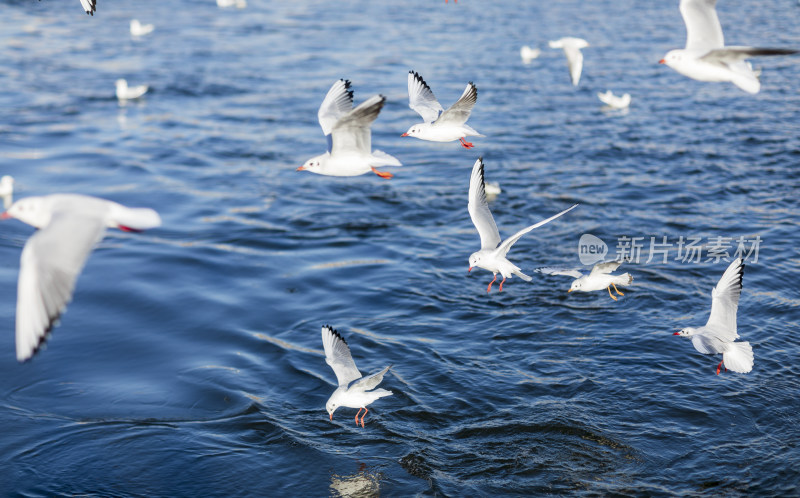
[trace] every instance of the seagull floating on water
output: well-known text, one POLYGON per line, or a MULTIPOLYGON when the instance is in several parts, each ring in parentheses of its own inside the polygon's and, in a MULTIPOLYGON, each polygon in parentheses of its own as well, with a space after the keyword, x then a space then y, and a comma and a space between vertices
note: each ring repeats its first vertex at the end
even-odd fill
POLYGON ((329 325, 324 325, 322 329, 322 340, 326 357, 326 363, 331 366, 337 378, 338 386, 325 404, 331 420, 336 409, 340 407, 359 408, 355 418, 356 426, 359 422, 359 414, 364 410, 360 423, 364 428, 364 418, 368 412, 367 405, 382 397, 392 395, 392 392, 384 389, 375 389, 382 381, 385 374, 391 366, 387 366, 380 371, 364 378, 355 364, 348 346, 343 337, 329 325))
POLYGON ((523 63, 528 64, 534 59, 538 58, 541 53, 541 49, 537 48, 532 48, 526 45, 521 47, 520 51, 520 55, 523 63))
POLYGON ((625 109, 629 107, 631 100, 630 94, 626 93, 621 96, 617 96, 613 94, 610 90, 609 90, 604 93, 597 93, 598 98, 609 107, 613 109, 625 109))
POLYGON ((716 0, 680 0, 679 9, 686 25, 687 34, 686 47, 669 51, 659 62, 665 64, 684 76, 700 81, 709 82, 730 82, 748 93, 755 94, 761 89, 758 74, 745 59, 754 56, 791 55, 799 50, 778 48, 760 48, 745 46, 725 46, 722 28, 715 9, 716 0))
POLYGON ((246 8, 247 5, 246 0, 216 0, 218 7, 223 8, 235 7, 241 9, 246 8))
POLYGON ((468 211, 481 239, 481 249, 469 256, 469 271, 474 267, 482 268, 492 272, 494 277, 487 287, 487 293, 491 291, 491 287, 496 280, 497 273, 501 274, 503 278, 499 285, 499 291, 502 291, 505 280, 515 274, 526 281, 531 281, 531 277, 522 273, 520 268, 509 261, 506 256, 513 244, 526 233, 563 215, 578 206, 577 204, 549 218, 521 230, 501 243, 500 235, 487 203, 485 190, 484 167, 483 161, 480 157, 475 163, 472 170, 470 181, 468 211))
POLYGON ((616 301, 618 298, 611 293, 611 286, 620 297, 625 295, 617 289, 616 285, 626 286, 633 282, 633 277, 628 273, 617 275, 610 274, 614 271, 621 265, 621 261, 609 261, 595 264, 589 274, 583 274, 579 269, 570 269, 540 268, 535 271, 545 274, 570 276, 576 279, 572 283, 568 292, 578 291, 583 292, 589 292, 607 289, 611 298, 616 301))
POLYGON ((141 85, 129 87, 125 79, 118 79, 115 84, 116 86, 116 97, 121 101, 136 99, 142 97, 148 90, 148 85, 141 85))
POLYGON ((339 79, 329 90, 318 111, 318 120, 327 140, 328 151, 324 154, 313 157, 300 166, 296 171, 308 171, 322 175, 335 176, 357 176, 371 171, 383 178, 388 179, 393 177, 392 173, 376 170, 382 166, 403 166, 398 159, 379 150, 371 150, 371 125, 380 113, 386 99, 383 95, 375 95, 353 109, 353 92, 350 88, 351 84, 349 80, 339 79))
POLYGON ((154 24, 141 24, 138 19, 132 19, 130 22, 130 32, 132 36, 139 37, 144 36, 150 33, 154 30, 154 24))
POLYGON ((589 46, 588 42, 584 39, 572 37, 565 37, 558 40, 549 42, 549 47, 555 49, 560 48, 564 50, 567 60, 571 79, 573 86, 577 86, 580 80, 583 64, 583 56, 580 50, 589 46))
POLYGON ((722 361, 717 365, 716 373, 719 374, 723 365, 734 372, 747 373, 752 370, 754 359, 753 353, 749 342, 734 342, 738 337, 736 319, 738 304, 742 288, 744 265, 742 258, 737 258, 728 267, 718 283, 712 291, 712 303, 710 315, 705 326, 695 328, 687 327, 673 334, 679 336, 690 337, 696 350, 703 354, 722 354, 722 361))
POLYGON ((106 228, 118 228, 122 230, 136 232, 160 226, 162 220, 154 210, 147 208, 129 208, 108 200, 76 194, 56 194, 47 196, 22 198, 1 215, 3 219, 14 218, 40 229, 29 238, 22 251, 19 277, 16 316, 16 352, 18 361, 22 362, 32 357, 46 340, 53 326, 71 299, 76 281, 94 246, 103 238, 106 228))
POLYGON ((419 74, 413 71, 409 71, 408 79, 409 107, 420 115, 423 119, 423 123, 416 124, 401 136, 409 136, 429 141, 444 142, 459 140, 464 148, 473 148, 473 144, 464 139, 468 136, 484 136, 466 124, 472 110, 477 100, 477 87, 470 81, 457 102, 445 111, 428 85, 419 74))

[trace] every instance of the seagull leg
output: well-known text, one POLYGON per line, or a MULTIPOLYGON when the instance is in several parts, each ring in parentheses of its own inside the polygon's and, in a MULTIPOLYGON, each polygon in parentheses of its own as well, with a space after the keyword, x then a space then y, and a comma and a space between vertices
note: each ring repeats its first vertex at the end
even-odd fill
POLYGON ((607 288, 608 292, 611 298, 616 301, 618 300, 617 297, 612 294, 610 288, 611 290, 610 286, 608 287, 607 288))
POLYGON ((489 293, 491 291, 492 285, 496 280, 496 274, 494 274, 494 278, 493 279, 490 283, 487 288, 487 293, 489 293))
POLYGON ((359 409, 355 417, 355 421, 357 427, 358 424, 358 419, 359 415, 361 412, 362 408, 359 408, 359 409))
POLYGON ((505 275, 499 285, 499 291, 500 293, 503 289, 503 283, 504 283, 506 279, 505 275))
POLYGON ((379 171, 377 170, 373 167, 371 167, 371 169, 374 173, 380 177, 385 179, 389 179, 393 177, 394 175, 388 172, 379 171))
POLYGON ((624 296, 624 293, 623 293, 617 289, 616 285, 612 282, 611 284, 614 288, 616 293, 620 295, 624 296))
MULTIPOLYGON (((716 372, 717 375, 719 375, 724 359, 722 362, 721 360, 717 367, 716 372)), ((727 372, 727 368, 725 368, 725 372, 727 372)))
POLYGON ((363 429, 364 427, 364 418, 366 415, 368 411, 368 410, 365 406, 364 409, 364 413, 361 418, 361 423, 363 429))
POLYGON ((472 148, 475 146, 470 142, 466 142, 464 137, 463 137, 459 139, 462 146, 468 149, 472 148))

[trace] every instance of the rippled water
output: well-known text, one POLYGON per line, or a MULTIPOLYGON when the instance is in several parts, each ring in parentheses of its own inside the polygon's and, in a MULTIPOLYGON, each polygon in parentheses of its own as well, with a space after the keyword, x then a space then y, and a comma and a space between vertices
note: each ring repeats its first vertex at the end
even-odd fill
MULTIPOLYGON (((798 342, 798 194, 800 190, 800 57, 755 59, 763 70, 761 94, 750 96, 730 85, 696 83, 655 62, 669 49, 683 46, 684 31, 676 2, 398 2, 252 1, 246 10, 220 10, 210 1, 99 3, 95 17, 83 15, 77 1, 4 1, 0 20, 0 173, 15 175, 18 196, 74 191, 159 210, 165 226, 142 234, 110 233, 88 261, 71 304, 45 351, 25 365, 14 359, 13 333, 19 254, 32 228, 11 220, 0 231, 0 401, 0 490, 27 495, 216 495, 437 494, 466 496, 542 492, 563 493, 793 495, 800 493, 798 342), (479 240, 466 211, 469 170, 479 154, 485 158, 487 176, 504 190, 491 206, 503 236, 580 201, 581 207, 518 241, 510 255, 522 269, 576 265, 579 236, 594 233, 614 249, 620 237, 640 237, 677 242, 680 237, 761 239, 757 261, 748 262, 739 312, 740 335, 754 346, 755 366, 750 374, 713 375, 718 358, 701 355, 672 331, 706 320, 711 290, 727 264, 670 260, 626 265, 636 280, 617 303, 603 293, 567 294, 569 279, 536 275, 532 283, 511 279, 501 293, 485 293, 491 274, 465 270, 479 240), (323 177, 294 170, 325 147, 315 113, 329 86, 338 78, 352 79, 356 103, 381 92, 389 99, 373 128, 373 144, 403 161, 394 179, 323 177), (471 79, 480 91, 470 123, 485 135, 472 150, 398 137, 419 118, 407 106, 406 73, 419 70, 445 105, 452 103, 471 79), (347 338, 362 371, 395 365, 382 385, 396 394, 372 404, 364 429, 353 426, 353 410, 340 409, 331 424, 323 407, 336 381, 321 352, 320 325, 330 322, 347 338), (546 48, 546 42, 569 34, 589 40, 581 85, 571 87, 562 52, 546 48), (152 85, 145 99, 120 107, 112 94, 116 78, 152 85), (604 113, 594 93, 608 89, 634 96, 629 113, 604 113), (126 28, 131 17, 157 25, 153 35, 132 41, 126 28), (517 52, 523 43, 544 48, 541 58, 523 66, 517 52)), ((800 7, 792 0, 720 3, 719 11, 729 44, 800 47, 800 7)))

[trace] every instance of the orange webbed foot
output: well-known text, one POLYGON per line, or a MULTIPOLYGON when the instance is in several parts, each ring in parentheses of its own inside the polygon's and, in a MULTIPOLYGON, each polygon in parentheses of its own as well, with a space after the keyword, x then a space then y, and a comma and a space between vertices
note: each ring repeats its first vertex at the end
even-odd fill
POLYGON ((372 167, 371 170, 378 176, 382 178, 387 179, 393 178, 394 175, 388 172, 379 171, 372 167))
POLYGON ((487 288, 487 292, 488 294, 491 290, 493 283, 495 283, 496 279, 496 274, 495 274, 493 279, 489 284, 487 288))

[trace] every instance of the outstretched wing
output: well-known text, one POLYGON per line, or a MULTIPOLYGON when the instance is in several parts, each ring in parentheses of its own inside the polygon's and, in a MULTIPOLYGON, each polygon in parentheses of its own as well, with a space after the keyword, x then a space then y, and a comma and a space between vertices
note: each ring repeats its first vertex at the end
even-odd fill
POLYGON ((558 275, 569 276, 575 278, 580 278, 584 275, 577 269, 567 269, 547 267, 543 267, 533 270, 536 272, 549 275, 558 275))
POLYGON ((577 86, 579 82, 582 71, 583 63, 583 54, 579 48, 570 44, 566 44, 563 49, 567 59, 572 85, 577 86))
POLYGON ((426 123, 430 123, 436 120, 443 112, 443 108, 436 98, 429 86, 417 72, 409 71, 408 80, 409 107, 420 115, 426 123))
POLYGON ((686 49, 701 52, 722 48, 724 44, 723 32, 715 8, 716 0, 681 0, 679 8, 685 24, 687 32, 686 49))
POLYGON ((743 280, 743 273, 745 265, 742 258, 737 258, 728 267, 712 292, 712 304, 710 316, 705 328, 721 339, 730 342, 738 338, 736 318, 743 280))
POLYGON ((505 257, 513 244, 525 234, 536 228, 537 228, 565 214, 578 206, 578 203, 569 208, 551 217, 521 230, 516 233, 504 241, 502 243, 498 249, 499 254, 504 257, 505 257))
POLYGON ((371 375, 362 378, 353 383, 353 385, 349 387, 352 389, 367 391, 373 389, 379 385, 382 381, 385 374, 391 367, 391 364, 380 371, 371 375))
POLYGON ((618 268, 622 263, 622 261, 609 261, 595 264, 590 273, 590 276, 594 275, 603 274, 607 274, 612 272, 618 268))
POLYGON ((331 153, 339 153, 347 151, 354 151, 368 155, 371 151, 371 125, 377 117, 385 102, 386 98, 382 95, 375 95, 361 104, 339 119, 332 130, 332 144, 331 153))
POLYGON ((71 299, 76 281, 96 243, 101 240, 106 230, 102 218, 70 215, 67 211, 54 214, 49 224, 30 237, 22 252, 19 278, 16 317, 16 342, 17 360, 24 361, 31 358, 46 339, 50 330, 71 299))
POLYGON ((468 211, 481 239, 481 249, 495 249, 500 242, 500 235, 488 205, 485 192, 484 165, 480 156, 474 164, 471 174, 468 201, 468 211))
POLYGON ((754 56, 767 56, 790 55, 797 53, 799 50, 776 48, 765 48, 742 46, 731 46, 712 50, 699 59, 713 63, 717 63, 721 62, 727 64, 735 63, 754 56))
POLYGON ((326 363, 330 365, 336 375, 339 386, 346 386, 354 380, 361 378, 361 374, 357 368, 353 360, 348 346, 343 337, 338 332, 328 325, 322 326, 322 340, 326 358, 326 363))
MULTIPOLYGON (((333 84, 326 95, 318 111, 318 119, 323 132, 326 136, 330 135, 338 120, 352 110, 353 106, 353 92, 350 88, 351 84, 349 80, 340 79, 333 84)), ((330 142, 328 150, 330 153, 330 142)))
POLYGON ((439 123, 464 124, 468 119, 473 108, 477 101, 477 87, 470 81, 458 101, 456 102, 441 115, 437 121, 439 123))

